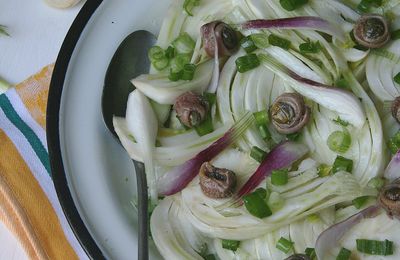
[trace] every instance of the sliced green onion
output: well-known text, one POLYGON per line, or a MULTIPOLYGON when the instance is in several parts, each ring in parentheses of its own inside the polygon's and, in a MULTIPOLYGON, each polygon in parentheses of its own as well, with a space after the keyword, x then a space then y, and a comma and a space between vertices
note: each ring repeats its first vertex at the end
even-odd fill
POLYGON ((394 82, 395 82, 400 85, 400 72, 396 74, 394 78, 394 82))
POLYGON ((341 249, 337 257, 336 256, 336 260, 349 260, 351 255, 351 251, 345 248, 341 248, 341 249))
POLYGON ((268 141, 271 140, 271 134, 269 130, 266 125, 260 125, 259 127, 258 125, 259 132, 261 136, 264 141, 268 141))
POLYGON ((346 121, 341 119, 339 116, 338 118, 333 120, 334 123, 335 121, 335 123, 340 125, 346 127, 349 125, 349 122, 346 121))
POLYGON ((336 79, 335 86, 343 89, 350 90, 350 88, 349 84, 345 78, 342 77, 340 78, 337 80, 336 79))
POLYGON ((286 135, 286 138, 291 141, 298 141, 301 136, 301 132, 298 132, 294 133, 286 135))
POLYGON ((251 37, 252 36, 246 36, 248 37, 244 37, 240 42, 241 47, 247 52, 245 53, 250 53, 256 50, 257 48, 251 37))
POLYGON ((400 129, 388 142, 388 146, 392 154, 395 154, 400 148, 400 129))
POLYGON ((260 64, 260 62, 256 54, 252 53, 253 54, 250 54, 237 58, 235 62, 236 64, 237 70, 241 73, 243 73, 253 69, 259 66, 260 64))
POLYGON ((185 33, 182 34, 172 42, 172 46, 175 47, 176 51, 181 54, 188 54, 192 53, 195 47, 195 41, 191 38, 189 34, 185 32, 185 33))
POLYGON ((384 179, 380 177, 376 177, 372 178, 368 183, 367 186, 373 188, 378 189, 378 190, 382 188, 385 184, 385 179, 384 179))
POLYGON ((269 194, 268 203, 268 204, 272 210, 274 212, 280 209, 284 206, 285 202, 281 195, 277 192, 272 192, 269 194))
POLYGON ((176 73, 181 71, 183 70, 185 65, 190 63, 191 55, 183 54, 178 54, 170 61, 171 69, 172 71, 176 73))
POLYGON ((153 67, 159 71, 163 70, 168 67, 169 64, 169 60, 166 58, 162 58, 164 59, 157 60, 152 62, 153 67))
POLYGON ((266 34, 262 33, 256 33, 258 34, 254 34, 250 35, 251 38, 257 48, 262 49, 267 48, 269 45, 268 36, 266 34))
POLYGON ((328 146, 332 151, 340 153, 345 153, 350 148, 351 144, 351 138, 350 133, 346 130, 342 131, 336 131, 331 134, 328 138, 327 142, 328 146))
POLYGON ((351 173, 353 168, 353 161, 344 157, 340 156, 337 156, 333 164, 332 169, 332 173, 335 173, 341 171, 345 171, 351 173))
POLYGON ((177 72, 174 72, 171 68, 170 72, 169 77, 168 77, 170 81, 178 81, 182 78, 183 72, 183 70, 181 70, 177 72))
POLYGON ((308 0, 280 0, 280 4, 282 7, 283 8, 288 11, 293 11, 308 3, 308 0))
POLYGON ((307 248, 305 249, 305 253, 308 257, 309 255, 310 260, 316 260, 317 258, 316 253, 314 248, 307 248))
POLYGON ((394 40, 400 39, 400 29, 396 30, 391 33, 391 39, 394 40))
POLYGON ((154 46, 150 48, 148 52, 148 56, 151 62, 156 61, 166 58, 165 57, 165 53, 163 49, 161 47, 157 46, 154 46))
POLYGON ((356 242, 358 251, 366 254, 375 255, 382 255, 384 256, 389 255, 393 255, 393 242, 388 240, 383 241, 373 240, 361 239, 357 239, 356 242))
POLYGON ((267 153, 258 147, 254 146, 254 148, 253 146, 250 153, 250 157, 251 157, 258 162, 261 163, 264 159, 267 153))
POLYGON ((290 48, 291 42, 288 40, 278 36, 274 34, 270 34, 268 38, 268 40, 271 45, 279 47, 283 49, 288 50, 290 48))
POLYGON ((252 215, 259 218, 264 218, 272 215, 272 212, 265 201, 267 193, 265 189, 261 188, 260 188, 255 191, 251 193, 244 196, 243 199, 244 204, 248 212, 252 215))
POLYGON ((0 25, 0 35, 3 35, 10 36, 10 35, 7 30, 7 27, 3 25, 0 25))
POLYGON ((222 246, 225 250, 226 249, 233 251, 236 251, 240 245, 240 241, 234 240, 229 240, 223 239, 222 242, 222 246))
POLYGON ((321 46, 319 42, 320 41, 314 42, 309 41, 304 43, 303 43, 299 45, 299 48, 300 52, 305 54, 312 53, 317 53, 321 50, 321 46))
POLYGON ((169 59, 171 59, 175 57, 176 53, 175 48, 171 46, 169 46, 165 51, 165 57, 169 59))
POLYGON ((271 178, 271 183, 274 185, 279 186, 286 185, 288 182, 288 170, 284 169, 286 170, 276 170, 272 171, 271 178))
POLYGON ((318 175, 321 177, 325 177, 330 175, 332 171, 332 166, 330 166, 326 164, 323 164, 319 165, 317 169, 318 171, 318 175))
POLYGON ((183 3, 183 7, 185 11, 189 16, 193 16, 192 9, 193 11, 193 8, 200 5, 200 0, 185 0, 184 5, 183 3))
POLYGON ((292 250, 294 244, 295 243, 283 237, 281 237, 278 241, 276 245, 276 248, 283 252, 287 254, 288 253, 292 250))
POLYGON ((269 116, 267 110, 263 110, 258 112, 253 113, 253 114, 255 118, 257 126, 266 125, 269 123, 269 116))
POLYGON ((358 209, 359 209, 364 206, 367 201, 369 197, 370 196, 362 196, 360 197, 359 197, 353 200, 352 202, 354 206, 358 209))
POLYGON ((212 93, 205 93, 204 96, 208 103, 210 108, 205 118, 199 125, 194 127, 195 130, 199 136, 203 136, 210 133, 214 131, 214 128, 212 120, 211 111, 211 107, 215 104, 216 100, 216 95, 212 93))
POLYGON ((357 9, 362 12, 368 12, 371 7, 380 7, 382 4, 382 0, 363 0, 358 4, 357 9))
POLYGON ((191 80, 193 79, 196 68, 196 65, 192 64, 186 64, 183 69, 182 80, 191 80))

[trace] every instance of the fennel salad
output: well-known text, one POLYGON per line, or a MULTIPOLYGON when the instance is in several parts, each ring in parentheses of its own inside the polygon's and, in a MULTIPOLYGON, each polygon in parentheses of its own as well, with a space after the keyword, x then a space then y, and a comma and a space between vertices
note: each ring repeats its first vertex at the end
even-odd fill
POLYGON ((157 42, 148 53, 151 64, 150 73, 131 80, 136 88, 129 96, 125 118, 114 117, 113 123, 120 140, 132 159, 144 163, 149 192, 151 237, 164 259, 320 259, 400 259, 400 130, 400 0, 172 0, 159 33, 157 42))

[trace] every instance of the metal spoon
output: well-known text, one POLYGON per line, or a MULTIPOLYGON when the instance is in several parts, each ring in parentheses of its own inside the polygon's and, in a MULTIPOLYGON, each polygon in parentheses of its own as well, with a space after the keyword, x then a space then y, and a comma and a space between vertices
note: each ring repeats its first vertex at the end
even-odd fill
MULTIPOLYGON (((126 112, 127 101, 129 93, 133 91, 134 87, 130 82, 131 79, 148 72, 150 65, 147 55, 149 48, 154 45, 156 38, 150 32, 141 30, 133 32, 124 39, 116 51, 110 63, 106 73, 104 87, 102 97, 102 110, 104 122, 111 133, 119 140, 113 126, 112 120, 114 115, 124 117, 126 112)), ((138 260, 148 260, 149 256, 148 243, 148 198, 146 177, 143 164, 133 160, 136 172, 138 200, 138 260)))

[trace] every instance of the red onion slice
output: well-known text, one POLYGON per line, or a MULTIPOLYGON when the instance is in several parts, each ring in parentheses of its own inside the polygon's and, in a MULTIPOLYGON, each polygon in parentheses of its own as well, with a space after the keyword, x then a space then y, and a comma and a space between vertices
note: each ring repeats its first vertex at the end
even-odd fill
POLYGON ((266 19, 251 20, 246 22, 239 25, 238 28, 242 30, 251 29, 311 29, 329 34, 336 37, 341 41, 345 41, 345 37, 344 32, 339 29, 339 26, 335 26, 325 20, 318 17, 308 16, 302 16, 300 17, 287 18, 266 20, 266 19))
POLYGON ((359 223, 366 218, 372 218, 378 215, 381 207, 377 205, 373 205, 359 212, 343 221, 336 224, 330 227, 321 233, 318 238, 316 242, 315 249, 318 259, 326 259, 325 256, 331 248, 335 247, 340 239, 344 236, 347 231, 348 231, 354 226, 359 223))

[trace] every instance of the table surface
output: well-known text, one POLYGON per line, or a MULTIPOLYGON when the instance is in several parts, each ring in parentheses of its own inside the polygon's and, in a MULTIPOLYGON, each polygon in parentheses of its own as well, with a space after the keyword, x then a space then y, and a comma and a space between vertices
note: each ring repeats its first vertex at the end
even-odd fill
MULTIPOLYGON (((81 3, 74 7, 64 10, 52 8, 46 5, 43 0, 36 1, 28 0, 0 0, 0 24, 7 26, 10 37, 0 37, 0 76, 12 84, 15 84, 25 79, 35 73, 48 64, 55 62, 58 53, 63 40, 73 20, 81 8, 83 3, 81 3)), ((26 254, 17 239, 0 221, 0 259, 28 259, 26 254)))

